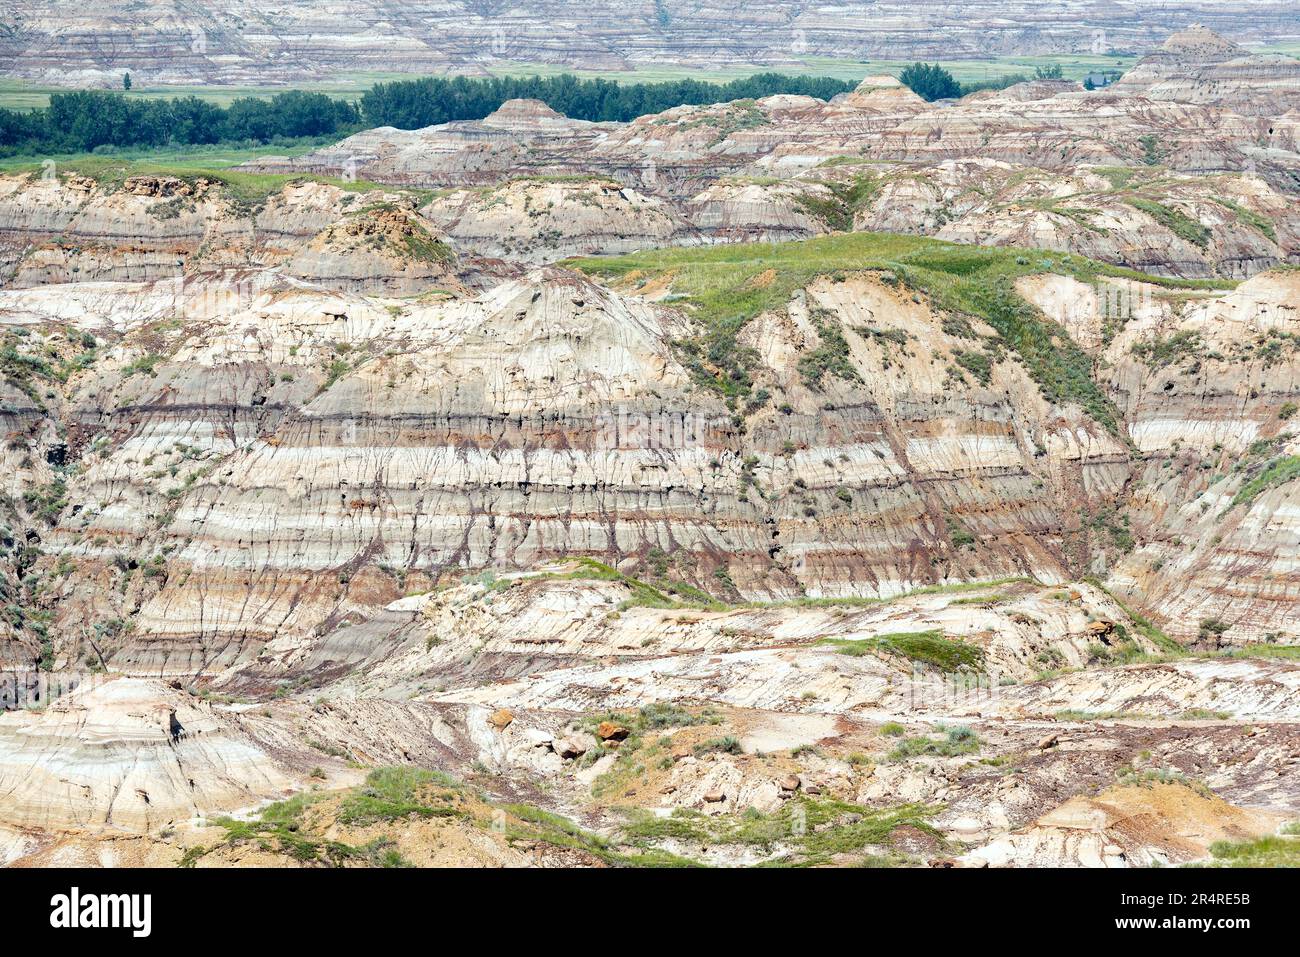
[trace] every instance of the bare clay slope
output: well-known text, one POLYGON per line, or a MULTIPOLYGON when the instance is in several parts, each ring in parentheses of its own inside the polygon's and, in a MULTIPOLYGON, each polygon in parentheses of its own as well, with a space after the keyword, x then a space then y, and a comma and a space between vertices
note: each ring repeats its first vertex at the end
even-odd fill
MULTIPOLYGON (((1039 260, 912 239, 861 234, 781 247, 673 253, 586 263, 618 291, 571 272, 547 269, 479 293, 387 300, 304 287, 269 275, 238 301, 194 294, 225 274, 194 274, 188 292, 211 309, 174 321, 175 295, 165 281, 123 286, 71 322, 34 319, 61 294, 57 287, 0 292, 0 304, 23 325, 9 339, 18 358, 9 413, 13 522, 29 540, 14 572, 50 576, 34 606, 50 618, 54 661, 100 660, 135 671, 185 674, 255 659, 272 639, 299 640, 363 621, 400 594, 472 568, 529 568, 561 555, 586 555, 655 572, 721 599, 892 594, 944 581, 1023 575, 1051 582, 1114 571, 1125 593, 1192 638, 1201 619, 1228 614, 1238 641, 1288 631, 1291 466, 1295 351, 1295 272, 1266 273, 1231 293, 1109 282, 1085 262, 1039 260), (1137 288, 1151 294, 1118 333, 1108 302, 1137 288), (1197 585, 1160 598, 1184 567, 1198 567, 1197 585), (1215 460, 1247 453, 1242 467, 1215 475, 1215 460), (1252 580, 1229 562, 1232 554, 1250 555, 1252 580), (1224 316, 1241 322, 1214 348, 1224 316)), ((23 629, 13 657, 37 653, 36 633, 23 629)))
MULTIPOLYGON (((241 299, 199 295, 179 318, 169 280, 5 290, 10 562, 5 662, 110 672, 42 712, 0 718, 0 786, 18 797, 0 818, 3 858, 16 863, 588 866, 661 863, 1128 865, 1206 860, 1213 840, 1253 842, 1295 815, 1294 685, 1289 457, 1294 443, 1295 271, 1268 272, 1232 290, 1136 282, 1079 260, 861 233, 800 244, 669 251, 538 271, 478 293, 450 290, 405 300, 337 292, 267 269, 241 299), (1200 649, 1192 656, 1084 574, 1110 580, 1200 649), (24 773, 34 750, 66 768, 59 780, 24 773), (1220 476, 1213 457, 1240 449, 1245 465, 1220 476), (381 768, 410 764, 452 772, 452 778, 381 768), (247 805, 297 794, 259 813, 247 805), (744 598, 791 600, 746 608, 744 598)), ((199 270, 186 277, 191 294, 228 277, 199 270)))
POLYGON ((1295 270, 1294 123, 1267 106, 1286 103, 1287 65, 1232 67, 1238 50, 1193 30, 1147 62, 1141 88, 1094 95, 1049 82, 932 106, 884 77, 829 105, 798 96, 678 110, 624 125, 576 124, 535 103, 511 103, 487 121, 416 131, 375 130, 267 176, 152 171, 105 159, 0 181, 0 665, 54 696, 0 720, 0 862, 28 866, 515 866, 752 865, 1107 866, 1296 862, 1300 438, 1300 274, 1295 270), (351 149, 389 186, 318 180, 351 149))

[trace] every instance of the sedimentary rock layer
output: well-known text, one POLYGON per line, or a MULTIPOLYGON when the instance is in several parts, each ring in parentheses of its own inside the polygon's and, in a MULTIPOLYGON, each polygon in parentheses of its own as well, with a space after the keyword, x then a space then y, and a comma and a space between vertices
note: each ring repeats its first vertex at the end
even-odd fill
POLYGON ((116 84, 124 70, 151 82, 219 82, 230 84, 333 78, 340 72, 481 72, 503 62, 554 63, 589 69, 623 70, 672 64, 709 68, 735 63, 799 67, 808 56, 858 60, 1147 50, 1167 30, 1200 21, 1244 39, 1265 40, 1294 33, 1290 7, 1278 0, 1230 4, 1190 1, 1157 9, 1139 1, 1009 4, 979 0, 928 9, 908 3, 842 0, 832 3, 721 0, 690 6, 605 0, 597 4, 555 0, 516 9, 470 2, 397 4, 383 0, 359 0, 327 7, 296 0, 269 12, 259 4, 241 0, 219 8, 201 4, 180 10, 166 3, 101 5, 90 17, 49 2, 28 4, 16 12, 2 42, 6 74, 63 83, 71 79, 116 84))

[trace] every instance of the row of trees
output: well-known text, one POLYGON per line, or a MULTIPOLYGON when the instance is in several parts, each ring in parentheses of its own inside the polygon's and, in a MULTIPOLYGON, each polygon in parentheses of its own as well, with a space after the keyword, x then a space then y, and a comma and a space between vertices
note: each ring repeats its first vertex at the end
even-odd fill
POLYGON ((414 129, 450 121, 482 119, 508 100, 519 98, 538 99, 570 118, 594 121, 626 121, 682 105, 701 105, 743 99, 755 99, 776 94, 801 94, 827 99, 854 88, 855 84, 824 77, 794 77, 767 72, 721 84, 694 80, 633 84, 622 84, 602 79, 583 80, 573 76, 474 79, 466 78, 428 78, 379 84, 363 95, 360 110, 367 126, 392 126, 404 129, 414 129))
POLYGON ((235 99, 226 109, 192 96, 164 99, 137 99, 106 91, 79 91, 51 95, 49 108, 27 112, 0 109, 0 149, 7 153, 39 153, 88 152, 102 146, 145 147, 240 142, 347 134, 361 128, 361 116, 355 104, 330 98, 324 94, 291 91, 266 99, 248 97, 235 99))
MULTIPOLYGON (((482 119, 512 98, 537 98, 570 118, 597 121, 627 121, 682 105, 699 105, 783 94, 804 94, 827 100, 854 87, 853 83, 827 78, 763 73, 721 84, 695 80, 624 84, 602 79, 583 80, 572 76, 471 79, 435 77, 378 84, 363 95, 359 105, 316 93, 291 91, 266 99, 242 97, 223 108, 193 96, 166 99, 138 99, 100 90, 52 94, 48 109, 25 112, 0 109, 0 154, 87 152, 103 147, 156 147, 170 144, 261 143, 290 138, 341 136, 370 125, 414 129, 455 120, 482 119)), ((928 100, 958 97, 979 87, 965 88, 937 64, 915 63, 901 71, 900 80, 928 100)), ((1040 78, 1061 75, 1058 68, 1038 71, 1040 78)), ((998 86, 1024 78, 1008 77, 998 86)))
POLYGON ((435 78, 379 84, 363 96, 360 106, 319 93, 285 92, 269 99, 237 98, 224 108, 192 96, 163 99, 130 98, 116 92, 86 91, 52 94, 49 108, 26 112, 0 109, 0 155, 87 152, 103 147, 157 147, 171 144, 262 143, 289 138, 342 136, 367 126, 393 126, 409 129, 455 120, 481 119, 512 98, 537 98, 564 114, 578 119, 625 121, 685 104, 706 104, 785 93, 804 94, 827 99, 852 88, 853 84, 827 78, 791 77, 770 72, 721 84, 688 80, 672 82, 624 85, 605 80, 581 80, 569 74, 550 78, 435 78))
MULTIPOLYGON (((1041 80, 1055 80, 1063 78, 1063 68, 1058 64, 1036 67, 1032 77, 1023 73, 1006 74, 998 78, 963 85, 938 64, 928 64, 917 62, 905 68, 899 75, 899 80, 927 101, 960 97, 977 91, 990 89, 997 90, 1034 79, 1041 80)), ((1093 84, 1085 83, 1085 88, 1092 89, 1093 84)))

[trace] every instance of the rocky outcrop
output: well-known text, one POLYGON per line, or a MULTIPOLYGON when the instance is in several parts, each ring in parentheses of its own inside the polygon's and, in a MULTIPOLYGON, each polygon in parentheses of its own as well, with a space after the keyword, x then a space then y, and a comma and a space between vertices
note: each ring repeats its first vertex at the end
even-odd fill
POLYGON ((1282 54, 1249 55, 1243 48, 1198 24, 1171 35, 1160 48, 1145 58, 1112 88, 1154 99, 1224 107, 1243 115, 1277 116, 1300 108, 1300 63, 1293 57, 1282 54))
POLYGON ((741 340, 766 363, 765 382, 784 398, 747 414, 743 434, 719 400, 694 388, 670 343, 685 332, 683 316, 563 273, 542 273, 470 298, 404 304, 269 288, 224 315, 167 329, 138 324, 73 391, 67 413, 74 449, 100 448, 68 492, 66 520, 44 535, 45 546, 85 565, 64 599, 68 613, 91 601, 121 548, 166 571, 127 585, 122 612, 138 621, 132 668, 183 672, 249 655, 275 636, 300 635, 396 594, 400 581, 490 565, 525 568, 559 554, 586 554, 617 562, 659 551, 681 557, 684 580, 713 589, 724 579, 746 596, 889 594, 949 578, 1030 574, 1049 580, 1072 574, 1080 496, 1100 506, 1125 485, 1129 469, 1122 444, 1076 409, 1048 404, 1018 362, 999 363, 987 385, 964 377, 956 363, 984 328, 946 332, 940 312, 869 275, 844 282, 819 281, 790 300, 785 314, 760 317, 741 340), (843 326, 854 377, 811 386, 798 365, 831 315, 843 326), (954 543, 954 527, 985 542, 977 552, 954 543), (996 476, 997 488, 970 484, 974 475, 996 476))
POLYGON ((217 679, 226 691, 263 697, 256 706, 222 693, 117 677, 66 695, 44 712, 0 715, 0 781, 19 798, 0 811, 3 859, 25 865, 196 862, 201 866, 368 866, 366 850, 376 839, 419 865, 590 866, 617 855, 665 852, 714 864, 790 863, 811 852, 788 826, 764 847, 727 836, 734 821, 779 823, 792 807, 813 815, 832 800, 838 816, 818 824, 842 849, 833 859, 814 856, 806 863, 952 864, 949 847, 965 845, 961 866, 1145 866, 1206 860, 1212 843, 1267 836, 1295 816, 1294 662, 1197 658, 1115 667, 1108 655, 1154 649, 1140 623, 1095 585, 1048 587, 1025 581, 937 589, 870 606, 788 604, 727 610, 643 606, 647 584, 572 562, 526 575, 486 578, 392 604, 391 614, 413 616, 395 641, 347 627, 319 642, 278 648, 274 696, 252 690, 272 677, 266 662, 236 664, 217 679), (495 811, 487 792, 459 784, 460 775, 492 780, 494 790, 536 788, 547 804, 602 830, 599 842, 566 824, 562 844, 524 826, 553 820, 514 802, 495 811), (367 819, 358 801, 356 762, 439 767, 433 776, 409 769, 375 779, 404 797, 410 813, 367 819), (939 633, 941 646, 983 652, 955 671, 908 638, 939 633), (42 754, 61 768, 60 780, 5 769, 7 743, 16 755, 42 754), (314 790, 262 817, 245 803, 300 783, 305 773, 314 790), (186 818, 239 806, 246 829, 186 818), (890 821, 864 847, 852 826, 870 815, 890 821), (627 826, 630 811, 673 822, 665 831, 627 826), (1082 666, 1033 676, 1035 663, 1082 662, 1082 666), (511 814, 504 843, 485 823, 511 814), (1085 709, 1127 704, 1123 712, 1085 709))
MULTIPOLYGON (((512 184, 522 177, 581 177, 589 183, 567 191, 590 193, 612 179, 695 229, 649 227, 638 204, 601 203, 604 241, 590 241, 592 252, 616 251, 649 236, 661 242, 778 240, 852 229, 920 232, 971 243, 1054 248, 1166 275, 1243 277, 1297 257, 1295 190, 1300 189, 1300 126, 1288 104, 1300 87, 1300 74, 1290 59, 1265 83, 1248 71, 1238 84, 1255 98, 1227 95, 1219 79, 1191 80, 1187 95, 1135 80, 1090 92, 1069 81, 1036 81, 943 103, 926 103, 892 77, 867 77, 855 91, 827 103, 801 95, 676 108, 624 124, 567 121, 539 103, 509 103, 484 121, 450 123, 417 131, 372 130, 295 160, 254 163, 252 170, 326 172, 354 163, 366 178, 385 183, 461 189, 430 207, 467 234, 467 241, 497 254, 521 256, 520 247, 490 241, 490 233, 513 228, 528 245, 530 261, 553 261, 585 247, 545 228, 546 210, 533 210, 527 227, 517 227, 519 197, 537 188, 512 184)), ((1170 69, 1157 57, 1149 70, 1170 69)))
MULTIPOLYGON (((926 104, 886 77, 828 104, 802 96, 677 109, 626 124, 575 124, 538 103, 512 102, 487 120, 417 131, 375 130, 266 178, 108 174, 0 178, 0 663, 0 862, 17 864, 622 866, 645 863, 1138 866, 1219 860, 1222 845, 1272 834, 1300 808, 1296 607, 1300 458, 1300 283, 1289 127, 1245 108, 1039 82, 950 104, 926 104), (402 184, 440 185, 434 194, 348 181, 357 165, 402 184), (382 792, 401 813, 369 813, 382 792), (311 182, 332 164, 349 179, 311 182)), ((1195 34, 1152 63, 1231 64, 1237 54, 1195 34)), ((1287 842, 1263 842, 1250 854, 1288 856, 1287 842)))
POLYGON ((1096 586, 1051 587, 1018 580, 982 587, 953 584, 867 606, 776 604, 731 610, 700 608, 661 609, 636 605, 637 586, 623 581, 598 581, 588 568, 559 567, 548 577, 521 576, 490 585, 475 583, 413 601, 423 622, 404 645, 362 669, 346 684, 361 689, 414 686, 434 678, 453 686, 439 695, 445 700, 579 711, 641 707, 676 688, 707 687, 711 699, 763 711, 824 713, 847 692, 844 709, 927 710, 919 688, 899 684, 899 678, 927 665, 892 648, 890 636, 933 635, 963 651, 988 680, 972 690, 972 702, 995 697, 995 688, 1034 678, 1049 660, 1063 667, 1083 667, 1113 644, 1153 653, 1159 649, 1140 634, 1121 607, 1096 586), (494 669, 467 677, 459 666, 471 646, 494 669), (512 676, 526 666, 527 676, 512 676))
POLYGON ((9 288, 37 288, 52 285, 180 279, 197 270, 284 264, 288 274, 332 288, 404 293, 475 272, 472 264, 457 265, 431 225, 414 213, 414 197, 408 194, 284 178, 254 195, 236 185, 208 177, 127 176, 118 184, 107 173, 102 181, 72 173, 48 178, 18 175, 0 177, 0 262, 9 288))
POLYGON ((184 277, 189 270, 283 264, 288 274, 331 288, 404 295, 426 285, 484 284, 513 268, 484 257, 538 265, 576 255, 614 254, 663 245, 797 239, 848 229, 919 233, 967 243, 1058 249, 1158 274, 1244 277, 1300 256, 1297 204, 1256 175, 1176 176, 1163 170, 1080 167, 1069 174, 987 160, 946 160, 935 164, 877 163, 841 156, 784 178, 755 175, 724 176, 695 194, 689 181, 674 195, 664 195, 668 174, 652 168, 632 188, 601 176, 508 178, 502 185, 445 191, 414 212, 418 194, 380 190, 357 191, 322 182, 288 180, 251 204, 221 182, 137 177, 119 189, 71 174, 61 179, 0 177, 0 253, 9 260, 9 287, 184 277), (103 220, 120 216, 123 223, 110 229, 103 220))
MULTIPOLYGON (((74 561, 56 604, 74 630, 56 645, 64 662, 132 647, 120 665, 185 673, 252 654, 276 635, 303 636, 396 598, 405 584, 490 565, 523 568, 566 554, 645 563, 656 553, 683 556, 680 579, 718 594, 753 598, 889 594, 954 578, 1028 575, 1048 581, 1114 571, 1125 594, 1192 639, 1202 620, 1230 611, 1244 640, 1281 632, 1294 589, 1281 569, 1289 541, 1268 516, 1285 507, 1293 393, 1278 370, 1292 359, 1293 272, 1261 275, 1229 295, 1081 283, 1050 273, 1020 290, 1096 356, 1125 432, 1116 435, 1074 406, 1050 403, 1015 354, 984 351, 996 332, 974 318, 958 324, 926 298, 872 274, 812 281, 748 324, 736 344, 754 356, 758 400, 739 414, 699 387, 676 343, 690 334, 690 312, 674 310, 672 269, 662 276, 628 276, 620 294, 564 272, 542 272, 474 296, 450 287, 414 302, 300 288, 270 272, 192 274, 183 283, 93 284, 0 292, 5 317, 29 330, 20 352, 61 350, 69 381, 19 394, 11 419, 20 496, 31 486, 48 489, 17 514, 21 526, 50 499, 45 518, 33 525, 48 569, 74 561), (1201 456, 1255 454, 1251 469, 1226 475, 1166 471, 1194 445, 1201 456), (1256 577, 1205 571, 1197 589, 1182 587, 1189 560, 1213 569, 1231 549, 1259 564, 1256 577), (95 641, 91 623, 132 618, 152 642, 95 641), (808 357, 841 336, 846 368, 817 376, 808 357), (54 445, 83 464, 71 483, 52 468, 54 445), (120 597, 87 619, 104 582, 121 578, 120 597), (1190 509, 1211 477, 1222 483, 1218 507, 1190 509), (1236 608, 1227 576, 1246 589, 1236 608), (1199 371, 1174 375, 1195 354, 1199 371), (1205 382, 1223 396, 1208 408, 1205 382), (1257 477, 1264 484, 1227 507, 1257 477), (1163 605, 1161 580, 1178 594, 1163 605)), ((375 207, 345 222, 336 241, 384 245, 425 236, 412 210, 375 207)))
POLYGON ((425 129, 408 131, 385 127, 365 131, 326 148, 293 159, 264 157, 245 165, 249 168, 272 173, 306 173, 337 176, 347 171, 371 181, 423 187, 471 186, 495 184, 522 174, 544 175, 569 173, 574 170, 574 153, 590 148, 611 130, 614 126, 567 119, 536 100, 519 100, 505 102, 497 111, 480 121, 458 121, 425 129))
POLYGON ((248 244, 249 224, 237 222, 215 183, 202 177, 191 181, 167 177, 139 176, 126 178, 118 189, 103 188, 92 179, 74 174, 66 177, 5 176, 0 182, 0 244, 11 286, 34 286, 57 282, 142 280, 181 275, 186 259, 202 246, 224 249, 248 244))
POLYGON ((460 250, 476 255, 534 264, 540 264, 575 255, 613 254, 651 247, 690 243, 695 233, 664 200, 637 192, 612 181, 526 179, 514 180, 500 187, 457 191, 438 197, 421 211, 460 250))
POLYGON ((903 225, 910 218, 939 238, 972 244, 1056 249, 1158 275, 1243 278, 1300 257, 1300 225, 1292 199, 1253 175, 1173 176, 1084 167, 1071 177, 1053 176, 1034 170, 946 163, 915 178, 886 179, 877 198, 855 220, 861 227, 886 229, 903 225))
MULTIPOLYGON (((83 335, 104 336, 49 407, 40 390, 15 405, 11 427, 27 444, 23 489, 38 488, 17 518, 38 536, 44 573, 73 563, 57 592, 55 657, 70 663, 93 653, 131 670, 185 674, 258 657, 277 638, 293 642, 368 617, 407 588, 484 566, 523 568, 574 553, 642 568, 665 560, 676 580, 728 597, 885 596, 946 580, 1026 575, 1048 581, 1105 573, 1182 638, 1194 638, 1201 619, 1227 615, 1238 641, 1283 631, 1295 589, 1285 569, 1287 473, 1294 418, 1279 417, 1296 397, 1282 371, 1292 359, 1294 272, 1267 273, 1228 295, 1087 284, 1049 273, 1020 289, 1096 355, 1132 447, 1075 406, 1050 403, 1015 354, 982 352, 996 334, 976 318, 955 324, 943 309, 875 274, 816 280, 746 326, 737 347, 752 350, 761 398, 737 418, 716 395, 698 388, 673 343, 689 334, 689 320, 671 307, 672 276, 631 278, 622 295, 563 271, 544 271, 478 295, 446 293, 400 302, 284 285, 272 275, 230 291, 228 275, 194 276, 184 288, 186 319, 174 324, 177 288, 157 283, 111 289, 117 313, 70 311, 67 323, 13 340, 24 351, 66 342, 70 362, 83 335), (841 336, 846 369, 810 380, 809 354, 841 336), (71 481, 50 465, 59 422, 64 452, 82 463, 71 481), (1213 459, 1254 450, 1249 469, 1214 473, 1213 459), (133 637, 93 631, 110 619, 135 621, 133 637), (1185 468, 1191 454, 1212 461, 1209 470, 1185 468), (1251 577, 1228 556, 1250 555, 1251 577)), ((39 314, 59 289, 0 291, 6 315, 39 314)))
POLYGON ((392 295, 409 295, 425 291, 430 287, 459 287, 453 252, 437 234, 432 224, 411 210, 395 204, 368 206, 327 227, 298 249, 284 266, 285 274, 328 288, 361 291, 392 295))
POLYGON ((1168 621, 1172 632, 1190 640, 1202 633, 1205 620, 1223 621, 1231 642, 1293 635, 1296 629, 1285 621, 1299 594, 1291 559, 1299 542, 1293 520, 1300 488, 1291 479, 1300 446, 1295 427, 1295 379, 1300 361, 1300 273, 1293 270, 1257 276, 1226 297, 1193 305, 1175 313, 1150 308, 1127 324, 1107 349, 1115 397, 1128 410, 1133 438, 1145 461, 1130 505, 1144 545, 1116 565, 1113 576, 1129 593, 1168 621))
POLYGON ((1222 630, 1207 636, 1212 643, 1291 638, 1285 610, 1295 605, 1296 586, 1288 558, 1294 549, 1291 516, 1296 490, 1287 465, 1296 452, 1292 367, 1297 360, 1297 272, 1290 270, 1259 275, 1227 295, 1193 302, 1171 302, 1156 288, 1138 285, 1099 296, 1090 288, 1044 288, 1030 296, 1071 327, 1079 341, 1093 342, 1104 359, 1110 391, 1125 414, 1139 457, 1128 508, 1140 546, 1110 552, 1112 580, 1131 597, 1159 614, 1172 633, 1190 642, 1202 634, 1204 621, 1222 622, 1222 630), (1092 325, 1080 317, 1108 312, 1117 318, 1092 325))
POLYGON ((1274 834, 1279 822, 1277 815, 1246 811, 1178 784, 1158 784, 1148 787, 1131 786, 1111 789, 1094 798, 1076 797, 1041 817, 1027 828, 1001 838, 970 853, 967 861, 978 866, 1064 867, 1132 867, 1177 865, 1205 858, 1213 841, 1240 841, 1274 834))
POLYGON ((103 678, 57 699, 44 711, 5 712, 0 723, 0 788, 6 796, 0 814, 0 827, 46 830, 117 830, 133 834, 154 829, 199 814, 233 810, 282 793, 301 784, 303 779, 263 750, 242 728, 239 716, 158 683, 126 678, 103 678))
POLYGON ((816 202, 834 203, 831 191, 817 184, 788 181, 757 180, 743 177, 723 179, 681 203, 682 212, 703 235, 714 241, 752 240, 773 242, 819 235, 830 231, 830 227, 816 211, 816 202))
POLYGON ((1213 98, 1148 96, 1140 85, 1116 85, 1092 92, 1066 81, 1031 82, 950 102, 926 103, 891 77, 867 77, 855 92, 826 103, 807 97, 776 96, 757 101, 678 107, 624 124, 593 124, 554 118, 540 105, 506 104, 499 113, 480 122, 457 122, 415 131, 372 130, 298 159, 255 163, 257 169, 320 171, 340 168, 351 159, 365 177, 379 182, 429 186, 482 185, 522 174, 584 173, 611 176, 628 185, 678 197, 700 190, 716 179, 755 163, 753 171, 785 177, 831 157, 852 156, 931 165, 953 159, 988 159, 1051 170, 1069 170, 1084 164, 1126 166, 1159 163, 1181 172, 1205 174, 1255 169, 1280 188, 1296 189, 1298 127, 1288 98, 1300 89, 1300 74, 1287 67, 1276 74, 1277 91, 1240 110, 1213 98))

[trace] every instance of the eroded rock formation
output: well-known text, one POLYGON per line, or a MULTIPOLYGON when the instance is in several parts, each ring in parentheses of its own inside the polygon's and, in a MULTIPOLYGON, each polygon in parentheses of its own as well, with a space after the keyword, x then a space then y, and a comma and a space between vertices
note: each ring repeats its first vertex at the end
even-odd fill
POLYGON ((799 69, 810 56, 865 62, 885 58, 977 58, 985 56, 1147 50, 1169 30, 1198 21, 1255 41, 1291 36, 1293 10, 1281 1, 1227 4, 1196 0, 1155 8, 1139 1, 1054 3, 972 0, 933 9, 908 3, 841 0, 831 3, 720 0, 689 6, 555 0, 520 8, 461 0, 443 4, 354 0, 325 8, 305 0, 293 0, 272 10, 247 0, 216 7, 206 3, 182 9, 156 0, 144 4, 106 3, 89 16, 45 0, 15 9, 1 48, 6 74, 58 83, 96 81, 115 87, 124 69, 149 82, 252 84, 310 79, 333 80, 342 72, 420 73, 437 72, 480 73, 507 62, 560 64, 584 69, 628 70, 672 64, 707 69, 730 64, 760 64, 799 69))
POLYGON ((883 77, 830 104, 797 96, 677 110, 624 125, 574 123, 535 103, 511 103, 488 120, 417 131, 374 130, 299 161, 274 162, 283 178, 83 174, 0 176, 0 829, 0 862, 18 864, 619 866, 645 863, 1145 866, 1221 860, 1274 860, 1300 804, 1296 603, 1300 602, 1300 285, 1293 121, 1269 114, 1233 47, 1198 31, 1175 39, 1129 83, 1100 95, 1048 81, 935 106, 883 77), (350 158, 385 185, 333 180, 350 158))

